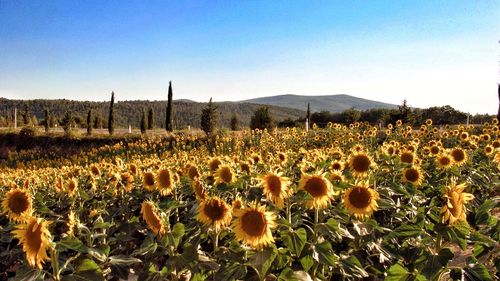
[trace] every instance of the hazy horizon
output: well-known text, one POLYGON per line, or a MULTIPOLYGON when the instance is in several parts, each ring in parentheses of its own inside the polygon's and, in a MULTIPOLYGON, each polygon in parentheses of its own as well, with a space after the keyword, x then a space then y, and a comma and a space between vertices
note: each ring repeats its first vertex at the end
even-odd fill
POLYGON ((347 95, 397 105, 406 99, 410 106, 421 108, 448 105, 465 112, 495 114, 498 109, 497 85, 499 81, 500 27, 500 5, 495 1, 465 1, 443 2, 431 1, 379 2, 349 1, 305 1, 283 2, 251 1, 247 2, 169 1, 132 2, 102 1, 69 2, 60 0, 48 2, 0 0, 0 97, 11 99, 64 99, 99 101, 109 101, 111 91, 116 92, 116 100, 166 100, 168 81, 173 81, 174 98, 206 102, 211 97, 216 101, 236 101, 276 95, 347 95))

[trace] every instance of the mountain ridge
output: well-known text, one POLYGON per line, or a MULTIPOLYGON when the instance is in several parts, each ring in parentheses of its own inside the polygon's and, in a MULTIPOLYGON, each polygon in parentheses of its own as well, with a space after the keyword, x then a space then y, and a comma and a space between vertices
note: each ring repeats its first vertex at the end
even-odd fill
POLYGON ((243 100, 240 102, 246 102, 269 105, 285 107, 303 110, 307 110, 307 104, 310 102, 311 112, 328 111, 335 113, 341 112, 350 109, 364 110, 384 108, 385 109, 393 109, 398 107, 398 105, 387 103, 377 101, 345 94, 329 95, 306 95, 284 94, 282 95, 276 95, 243 100))

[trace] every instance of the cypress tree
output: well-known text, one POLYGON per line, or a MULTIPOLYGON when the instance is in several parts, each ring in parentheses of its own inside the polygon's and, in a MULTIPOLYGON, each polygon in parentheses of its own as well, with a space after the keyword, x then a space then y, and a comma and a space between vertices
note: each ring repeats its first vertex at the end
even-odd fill
POLYGON ((500 120, 500 84, 498 84, 498 93, 499 103, 499 107, 497 115, 497 119, 500 120))
POLYGON ((201 120, 201 127, 204 132, 208 135, 211 135, 215 128, 217 123, 217 117, 216 113, 217 111, 217 107, 213 105, 211 97, 208 104, 208 106, 202 109, 201 120))
POLYGON ((144 110, 143 109, 142 114, 140 126, 141 134, 142 134, 146 133, 147 125, 146 115, 144 110))
POLYGON ((311 122, 310 117, 311 119, 310 104, 309 102, 307 105, 307 114, 306 119, 307 117, 308 122, 311 122))
POLYGON ((266 129, 271 129, 273 125, 273 121, 271 116, 269 112, 269 108, 266 106, 262 106, 264 107, 260 107, 255 110, 253 115, 251 118, 250 127, 252 130, 256 129, 260 129, 262 130, 268 128, 266 129))
POLYGON ((49 132, 50 124, 49 117, 50 113, 49 115, 49 110, 46 108, 45 107, 44 113, 45 121, 44 119, 44 124, 45 132, 49 132))
POLYGON ((233 114, 233 115, 230 121, 230 126, 232 131, 237 131, 239 128, 239 122, 238 118, 236 114, 233 114))
POLYGON ((150 108, 148 114, 148 124, 147 128, 150 130, 154 129, 154 120, 155 118, 153 108, 150 108))
POLYGON ((112 92, 112 96, 111 98, 109 110, 108 127, 109 134, 112 135, 114 132, 114 92, 112 92))
POLYGON ((86 121, 87 129, 87 135, 91 135, 92 133, 92 110, 89 110, 87 116, 87 123, 86 121))
POLYGON ((170 132, 173 131, 172 121, 173 119, 173 98, 172 87, 172 83, 170 80, 169 82, 168 97, 166 111, 166 130, 170 132))

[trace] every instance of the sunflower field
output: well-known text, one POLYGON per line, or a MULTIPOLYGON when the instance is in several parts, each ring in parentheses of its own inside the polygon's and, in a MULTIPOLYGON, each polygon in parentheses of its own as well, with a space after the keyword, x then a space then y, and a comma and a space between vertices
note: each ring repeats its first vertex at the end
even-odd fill
POLYGON ((498 120, 477 126, 434 126, 430 120, 417 129, 398 122, 381 129, 362 122, 347 125, 331 124, 324 128, 251 131, 220 134, 209 138, 191 135, 179 135, 174 139, 154 137, 83 151, 78 155, 43 156, 31 157, 28 151, 18 154, 15 164, 0 169, 0 197, 2 201, 0 223, 0 279, 8 280, 347 280, 498 280, 500 263, 499 248, 500 135, 498 120))

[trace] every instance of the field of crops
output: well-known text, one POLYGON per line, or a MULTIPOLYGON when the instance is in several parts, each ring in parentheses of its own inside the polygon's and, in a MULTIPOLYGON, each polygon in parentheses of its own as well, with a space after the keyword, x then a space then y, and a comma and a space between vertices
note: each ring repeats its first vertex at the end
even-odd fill
POLYGON ((272 131, 244 131, 237 134, 228 133, 206 138, 191 136, 177 136, 174 142, 166 138, 147 138, 134 142, 102 147, 71 156, 29 158, 29 152, 20 153, 15 167, 0 170, 0 194, 3 214, 0 218, 0 278, 18 280, 385 280, 498 280, 499 253, 500 134, 497 119, 479 126, 434 126, 430 119, 418 129, 399 123, 380 129, 361 122, 349 125, 329 124, 327 128, 291 129, 272 131))

